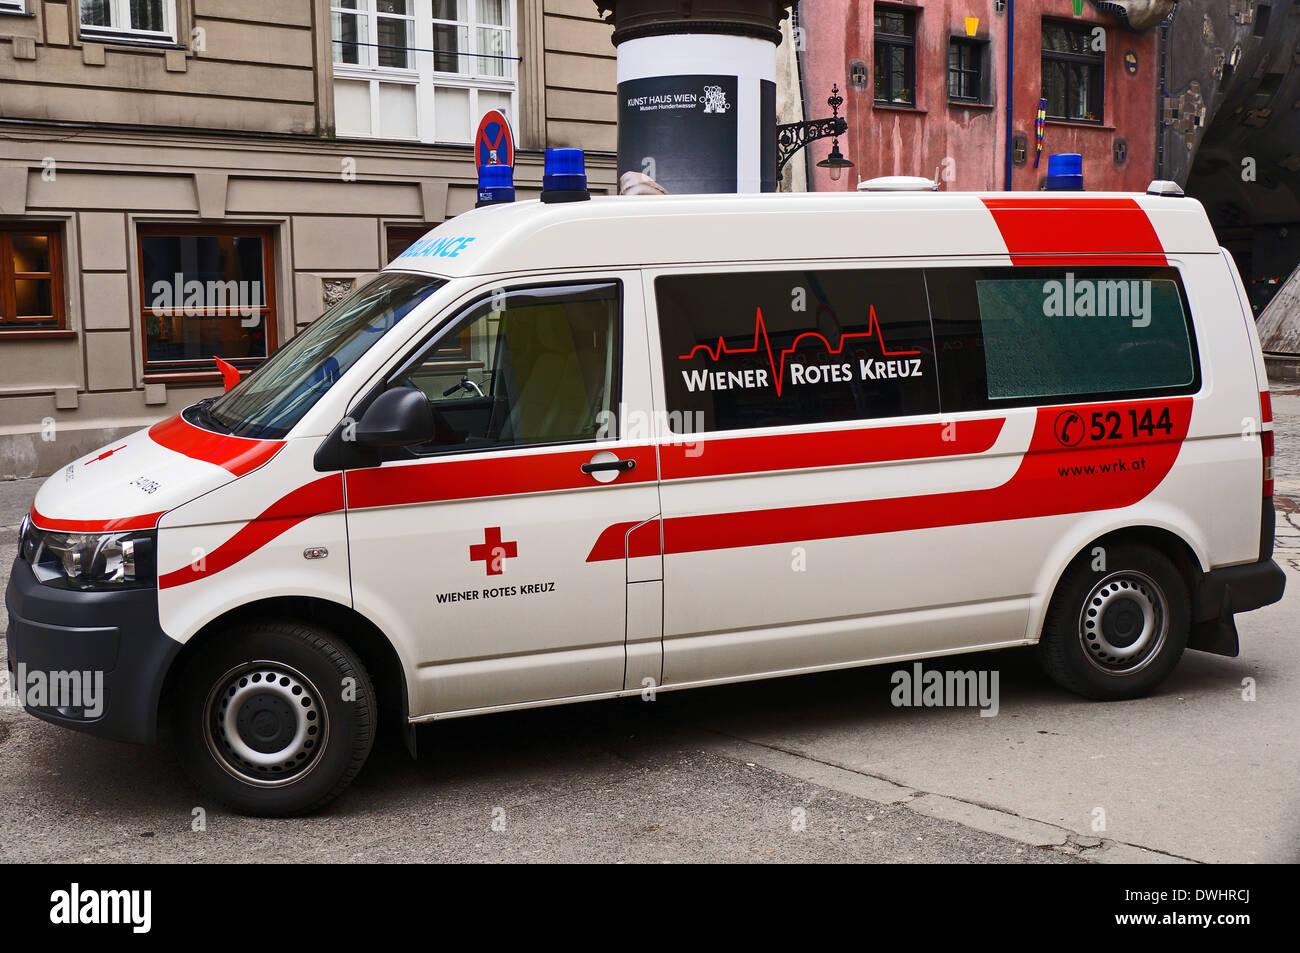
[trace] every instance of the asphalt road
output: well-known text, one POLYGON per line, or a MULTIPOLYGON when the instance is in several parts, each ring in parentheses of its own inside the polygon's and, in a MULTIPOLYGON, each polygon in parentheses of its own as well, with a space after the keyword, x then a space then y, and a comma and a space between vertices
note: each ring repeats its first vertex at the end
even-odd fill
MULTIPOLYGON (((414 762, 394 740, 382 741, 356 784, 320 815, 285 822, 241 818, 204 802, 182 777, 170 750, 110 743, 49 726, 10 706, 0 709, 0 859, 11 861, 552 861, 1187 862, 1300 860, 1300 747, 1300 655, 1294 647, 1300 608, 1300 388, 1273 390, 1278 432, 1278 555, 1292 586, 1281 604, 1238 617, 1243 650, 1238 660, 1191 653, 1154 697, 1125 703, 1088 703, 1053 687, 1023 651, 951 659, 953 669, 998 669, 1001 693, 998 717, 983 718, 973 709, 893 708, 888 669, 864 669, 659 696, 655 702, 605 702, 446 722, 420 729, 420 758, 414 762), (1242 698, 1245 678, 1255 679, 1255 701, 1242 698)), ((14 555, 14 531, 40 481, 0 482, 0 585, 14 555)))

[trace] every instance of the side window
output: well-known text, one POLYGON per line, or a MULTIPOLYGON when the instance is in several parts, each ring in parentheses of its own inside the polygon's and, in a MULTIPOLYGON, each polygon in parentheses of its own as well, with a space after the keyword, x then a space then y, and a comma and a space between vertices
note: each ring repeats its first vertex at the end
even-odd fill
POLYGON ((1176 269, 1131 267, 982 268, 931 269, 926 272, 940 366, 941 403, 945 412, 1095 398, 1195 392, 1200 380, 1185 295, 1176 269))
POLYGON ((933 413, 939 409, 923 275, 921 269, 861 269, 662 276, 655 282, 669 424, 678 433, 779 426, 933 413))
POLYGON ((620 285, 613 282, 502 290, 476 301, 423 348, 399 373, 393 385, 419 388, 430 400, 439 436, 432 442, 412 449, 417 453, 462 451, 595 440, 603 435, 602 422, 611 418, 619 400, 620 332, 620 285), (465 356, 452 356, 445 342, 465 342, 465 356))

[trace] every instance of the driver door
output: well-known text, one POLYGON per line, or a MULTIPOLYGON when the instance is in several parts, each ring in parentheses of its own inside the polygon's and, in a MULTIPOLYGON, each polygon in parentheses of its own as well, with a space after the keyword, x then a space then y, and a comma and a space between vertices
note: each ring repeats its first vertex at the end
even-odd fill
POLYGON ((417 387, 431 401, 437 436, 428 445, 392 450, 380 466, 346 472, 354 605, 399 642, 418 674, 412 714, 449 713, 621 691, 625 683, 628 566, 622 544, 610 558, 610 528, 658 520, 657 458, 646 433, 634 441, 623 436, 619 406, 648 400, 649 389, 639 275, 624 274, 500 287, 468 302, 435 336, 415 347, 389 376, 388 387, 417 387), (636 306, 635 320, 624 320, 628 301, 636 306))

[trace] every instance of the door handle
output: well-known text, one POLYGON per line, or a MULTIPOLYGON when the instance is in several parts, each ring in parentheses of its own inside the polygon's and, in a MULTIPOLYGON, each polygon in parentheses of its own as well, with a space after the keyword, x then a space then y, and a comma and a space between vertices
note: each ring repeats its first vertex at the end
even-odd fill
POLYGON ((618 459, 605 461, 585 463, 581 465, 582 473, 589 474, 611 471, 629 471, 635 468, 636 464, 635 459, 618 459))

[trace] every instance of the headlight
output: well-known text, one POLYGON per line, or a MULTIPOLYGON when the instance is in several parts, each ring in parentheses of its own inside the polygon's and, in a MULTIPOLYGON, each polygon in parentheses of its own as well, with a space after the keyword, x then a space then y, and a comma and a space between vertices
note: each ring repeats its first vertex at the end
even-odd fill
POLYGON ((154 532, 141 532, 106 534, 80 534, 43 531, 26 521, 20 535, 20 552, 42 584, 65 589, 100 590, 150 587, 156 582, 155 537, 154 532))

